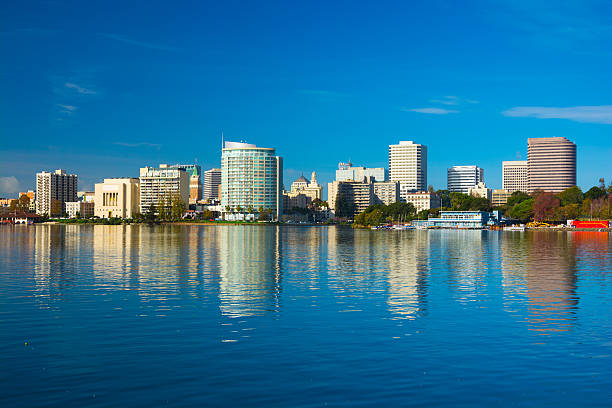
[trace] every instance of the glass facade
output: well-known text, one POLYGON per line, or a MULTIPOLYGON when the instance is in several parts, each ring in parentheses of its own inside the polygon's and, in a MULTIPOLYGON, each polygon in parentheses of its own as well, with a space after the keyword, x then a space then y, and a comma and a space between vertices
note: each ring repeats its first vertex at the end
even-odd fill
POLYGON ((275 156, 275 150, 271 148, 259 148, 253 145, 228 142, 222 152, 221 185, 221 204, 224 208, 229 206, 233 212, 240 206, 245 212, 248 207, 252 207, 256 211, 263 208, 278 214, 282 206, 279 205, 280 195, 282 188, 282 158, 275 156))

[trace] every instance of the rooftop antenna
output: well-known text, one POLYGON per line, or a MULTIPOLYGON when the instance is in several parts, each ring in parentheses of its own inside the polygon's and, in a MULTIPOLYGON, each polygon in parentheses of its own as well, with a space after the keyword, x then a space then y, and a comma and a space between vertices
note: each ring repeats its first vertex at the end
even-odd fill
POLYGON ((518 150, 516 153, 516 159, 519 160, 520 160, 520 153, 518 150))
POLYGON ((222 151, 224 147, 224 133, 222 129, 222 132, 221 137, 222 141, 221 145, 222 151))

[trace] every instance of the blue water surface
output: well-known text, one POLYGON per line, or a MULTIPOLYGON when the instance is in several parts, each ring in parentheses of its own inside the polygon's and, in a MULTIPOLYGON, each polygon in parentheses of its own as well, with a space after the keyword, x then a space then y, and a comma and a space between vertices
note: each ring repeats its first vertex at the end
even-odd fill
POLYGON ((38 225, 34 226, 0 226, 0 407, 77 407, 232 406, 299 407, 340 406, 453 406, 579 407, 612 406, 612 241, 606 232, 397 231, 368 231, 341 227, 235 226, 168 226, 38 225))

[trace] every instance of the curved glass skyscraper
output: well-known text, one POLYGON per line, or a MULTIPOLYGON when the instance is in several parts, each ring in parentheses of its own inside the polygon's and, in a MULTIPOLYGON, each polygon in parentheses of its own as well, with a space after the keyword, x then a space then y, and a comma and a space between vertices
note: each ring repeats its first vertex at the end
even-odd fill
POLYGON ((232 142, 225 142, 222 152, 221 169, 221 204, 223 208, 229 207, 234 211, 240 206, 244 212, 251 206, 256 212, 261 208, 270 210, 278 220, 282 210, 282 190, 283 186, 282 175, 282 158, 275 155, 275 149, 258 147, 252 144, 232 142))

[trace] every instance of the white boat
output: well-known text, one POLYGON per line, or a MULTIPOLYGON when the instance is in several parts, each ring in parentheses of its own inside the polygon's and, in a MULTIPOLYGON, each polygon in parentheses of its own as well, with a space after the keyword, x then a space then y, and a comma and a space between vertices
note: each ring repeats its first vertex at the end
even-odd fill
POLYGON ((503 229, 505 231, 525 231, 525 226, 523 225, 514 225, 512 226, 508 226, 503 229))

